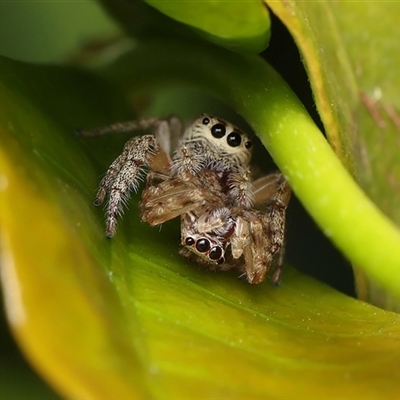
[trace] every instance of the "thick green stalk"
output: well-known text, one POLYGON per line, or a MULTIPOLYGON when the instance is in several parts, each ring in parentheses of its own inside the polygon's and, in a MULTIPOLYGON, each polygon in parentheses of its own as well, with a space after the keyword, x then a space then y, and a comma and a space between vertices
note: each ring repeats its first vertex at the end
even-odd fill
POLYGON ((260 138, 278 166, 288 179, 294 191, 305 207, 326 234, 349 259, 394 294, 400 297, 400 231, 370 200, 358 186, 343 166, 296 96, 279 75, 261 58, 254 56, 246 56, 224 50, 216 46, 167 41, 139 43, 133 52, 123 57, 109 69, 103 72, 107 78, 140 91, 172 84, 184 84, 199 88, 221 99, 238 111, 252 127, 260 138))

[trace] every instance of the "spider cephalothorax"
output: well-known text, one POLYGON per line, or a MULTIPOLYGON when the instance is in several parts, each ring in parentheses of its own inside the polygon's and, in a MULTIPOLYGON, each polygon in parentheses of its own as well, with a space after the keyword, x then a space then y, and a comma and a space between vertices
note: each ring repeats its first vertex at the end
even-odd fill
POLYGON ((171 117, 167 119, 149 118, 114 125, 91 132, 80 132, 86 135, 97 136, 112 132, 144 130, 152 133, 130 139, 125 145, 122 154, 112 163, 100 184, 95 201, 96 206, 100 204, 108 197, 106 231, 108 238, 115 234, 117 218, 132 189, 137 190, 140 179, 144 171, 148 171, 145 188, 140 204, 142 220, 152 225, 157 225, 179 216, 181 217, 181 254, 213 269, 227 270, 234 268, 244 273, 250 283, 258 283, 262 281, 272 264, 276 262, 273 282, 278 283, 283 262, 285 217, 286 208, 290 198, 290 189, 286 181, 280 173, 274 173, 252 181, 251 168, 252 143, 248 136, 229 122, 205 114, 196 120, 182 132, 182 126, 177 118, 171 117))

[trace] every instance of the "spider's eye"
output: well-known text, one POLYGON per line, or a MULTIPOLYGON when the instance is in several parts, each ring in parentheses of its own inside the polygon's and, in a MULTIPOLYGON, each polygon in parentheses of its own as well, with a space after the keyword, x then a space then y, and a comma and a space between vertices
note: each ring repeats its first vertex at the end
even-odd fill
POLYGON ((207 125, 209 124, 210 120, 208 117, 204 117, 202 121, 202 124, 207 125))
POLYGON ((252 142, 251 141, 247 141, 245 144, 246 149, 250 149, 252 146, 252 142))
POLYGON ((189 246, 192 246, 195 242, 195 240, 191 237, 187 237, 185 240, 185 244, 189 246))
POLYGON ((226 131, 226 129, 224 125, 220 123, 219 123, 212 126, 211 131, 213 137, 217 138, 221 138, 225 135, 226 131))
POLYGON ((217 262, 219 264, 223 264, 225 261, 224 257, 220 258, 217 262))
POLYGON ((196 244, 196 250, 202 253, 207 252, 210 248, 210 243, 208 239, 202 238, 203 239, 199 239, 196 244))
POLYGON ((240 134, 236 132, 232 132, 228 135, 227 140, 227 142, 229 146, 234 147, 236 147, 240 145, 242 139, 240 134))
POLYGON ((212 260, 218 260, 220 259, 222 255, 222 251, 221 247, 217 246, 216 246, 212 248, 211 249, 209 253, 209 258, 212 260))

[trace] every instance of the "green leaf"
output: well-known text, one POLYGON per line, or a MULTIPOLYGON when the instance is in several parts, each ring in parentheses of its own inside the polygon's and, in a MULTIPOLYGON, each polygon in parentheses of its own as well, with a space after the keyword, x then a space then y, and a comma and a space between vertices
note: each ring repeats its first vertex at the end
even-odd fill
MULTIPOLYGON (((101 79, 73 69, 28 65, 0 58, 0 178, 1 274, 8 317, 15 335, 29 360, 63 396, 70 398, 186 398, 195 396, 199 398, 286 398, 290 397, 325 398, 389 398, 398 393, 400 373, 398 369, 400 320, 398 316, 347 297, 289 268, 285 270, 282 287, 276 289, 267 283, 255 287, 237 279, 234 273, 209 273, 178 258, 179 228, 177 224, 165 224, 161 232, 139 222, 136 195, 115 239, 110 241, 103 236, 103 212, 91 204, 99 177, 122 146, 124 137, 93 139, 76 137, 73 133, 75 127, 93 127, 128 118, 128 110, 122 93, 101 79)), ((291 126, 279 112, 281 106, 299 118, 301 127, 304 111, 293 100, 293 96, 270 69, 263 62, 224 53, 212 84, 222 91, 233 76, 221 79, 225 66, 235 61, 240 69, 260 72, 253 84, 243 86, 241 82, 227 94, 247 112, 248 121, 262 130, 258 116, 262 104, 238 102, 245 95, 261 99, 257 87, 270 90, 277 96, 271 106, 273 123, 291 126)), ((208 47, 209 56, 199 50, 208 67, 221 52, 208 47)), ((143 83, 152 77, 150 70, 140 78, 143 83)), ((167 67, 163 54, 159 51, 161 67, 167 67)), ((167 68, 167 76, 181 73, 167 68)), ((194 67, 192 80, 200 77, 194 67)), ((146 48, 150 55, 155 48, 150 46, 146 48)), ((193 63, 199 54, 193 50, 193 63)))
MULTIPOLYGON (((286 25, 294 37, 303 55, 309 75, 317 105, 325 126, 329 140, 339 157, 355 177, 360 186, 385 215, 400 226, 400 157, 399 143, 400 121, 400 103, 397 89, 400 85, 400 77, 397 71, 400 60, 400 55, 397 38, 393 33, 393 26, 397 25, 400 12, 400 2, 301 2, 265 1, 286 25)), ((360 281, 359 292, 382 306, 400 308, 397 301, 397 306, 389 304, 390 300, 380 300, 381 293, 363 293, 367 290, 376 290, 377 281, 373 278, 370 289, 364 288, 365 282, 360 281)), ((375 245, 380 245, 378 240, 375 245)))
POLYGON ((100 0, 103 5, 136 37, 155 37, 155 32, 162 33, 159 37, 170 36, 174 33, 179 32, 179 40, 190 35, 190 30, 181 29, 186 26, 203 38, 226 48, 239 52, 248 53, 261 53, 268 45, 270 34, 270 22, 269 13, 262 1, 240 2, 228 2, 224 0, 200 1, 187 1, 179 0, 175 1, 155 0, 136 1, 123 3, 110 0, 100 0), (183 24, 174 24, 175 20, 183 24), (153 7, 146 7, 147 3, 153 7), (160 13, 155 12, 157 9, 160 13))
POLYGON ((109 284, 106 269, 108 251, 103 247, 94 244, 104 237, 92 227, 99 223, 88 201, 98 176, 74 133, 74 125, 88 121, 100 120, 96 114, 111 118, 123 115, 112 111, 123 106, 112 89, 102 82, 81 72, 54 67, 43 67, 22 64, 1 58, 1 102, 5 105, 0 112, 1 125, 0 129, 1 143, 0 169, 1 195, 1 270, 8 318, 28 357, 60 392, 75 398, 86 398, 88 393, 95 397, 113 397, 115 385, 121 395, 130 398, 148 392, 139 380, 135 386, 128 384, 131 376, 141 377, 139 356, 129 338, 122 308, 114 287, 109 284), (116 349, 126 354, 126 358, 118 359, 116 349), (114 98, 114 107, 107 99, 108 95, 114 98), (94 378, 97 372, 102 379, 94 378), (100 256, 104 264, 99 263, 100 256))
POLYGON ((33 399, 48 400, 60 400, 60 397, 56 395, 30 367, 24 359, 12 338, 6 326, 3 303, 0 298, 0 347, 1 351, 0 366, 0 395, 2 399, 8 399, 29 400, 33 399))

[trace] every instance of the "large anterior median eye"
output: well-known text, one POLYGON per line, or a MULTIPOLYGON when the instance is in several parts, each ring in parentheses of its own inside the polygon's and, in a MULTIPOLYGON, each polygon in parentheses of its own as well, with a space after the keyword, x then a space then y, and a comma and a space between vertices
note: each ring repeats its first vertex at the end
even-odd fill
POLYGON ((196 243, 196 250, 202 253, 207 252, 210 248, 210 244, 209 240, 205 238, 200 238, 196 243))
POLYGON ((212 260, 219 260, 221 257, 223 252, 221 247, 220 246, 216 246, 212 248, 211 249, 209 253, 209 258, 212 260))
POLYGON ((228 145, 232 147, 236 147, 240 145, 242 140, 241 135, 237 132, 232 132, 228 135, 227 140, 228 145))
POLYGON ((212 135, 216 138, 221 138, 225 135, 226 131, 226 129, 224 125, 220 123, 219 123, 212 126, 211 131, 212 135))

